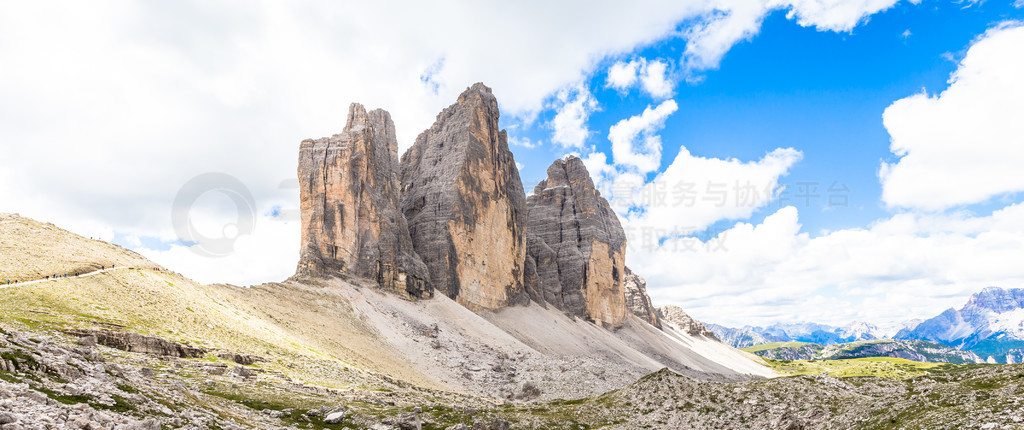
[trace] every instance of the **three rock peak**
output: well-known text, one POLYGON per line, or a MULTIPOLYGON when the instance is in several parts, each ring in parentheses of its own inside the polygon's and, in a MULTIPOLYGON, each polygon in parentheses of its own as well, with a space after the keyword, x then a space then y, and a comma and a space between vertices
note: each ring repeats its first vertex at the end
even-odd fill
MULTIPOLYGON (((582 161, 577 157, 556 160, 548 169, 548 176, 527 199, 505 131, 498 128, 499 111, 496 99, 488 86, 478 82, 465 90, 455 103, 439 113, 434 124, 419 135, 399 161, 394 124, 387 112, 379 109, 368 112, 362 104, 352 103, 344 131, 331 137, 301 142, 298 168, 302 230, 302 248, 296 276, 336 277, 373 282, 380 288, 412 299, 432 297, 437 291, 474 310, 493 310, 516 305, 550 306, 606 326, 615 326, 637 310, 627 308, 625 254, 626 238, 617 216, 596 188, 582 161)), ((642 318, 657 324, 657 317, 648 307, 642 318)))

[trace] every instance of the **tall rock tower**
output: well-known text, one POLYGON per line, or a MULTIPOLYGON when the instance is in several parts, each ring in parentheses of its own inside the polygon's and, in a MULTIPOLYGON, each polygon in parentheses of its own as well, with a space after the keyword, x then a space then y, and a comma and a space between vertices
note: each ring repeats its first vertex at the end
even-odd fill
POLYGON ((506 132, 498 128, 499 110, 491 89, 478 82, 462 93, 457 102, 442 111, 432 126, 421 134, 401 159, 401 207, 407 220, 415 249, 428 267, 432 287, 471 309, 495 309, 518 303, 529 303, 523 284, 526 249, 524 235, 526 217, 525 194, 512 154, 508 149, 506 132))
POLYGON ((297 269, 297 275, 358 277, 373 280, 382 288, 409 297, 423 298, 432 296, 427 267, 415 252, 405 217, 398 208, 399 194, 397 143, 394 124, 386 111, 378 109, 367 113, 362 105, 354 103, 350 106, 346 127, 339 135, 301 142, 298 169, 302 231, 301 254, 297 269))
POLYGON ((527 289, 535 301, 541 301, 574 315, 584 317, 606 326, 614 326, 625 320, 627 315, 624 290, 626 237, 617 216, 596 188, 582 160, 573 155, 556 161, 547 170, 548 178, 539 183, 527 201, 528 213, 528 267, 537 274, 527 273, 527 289))

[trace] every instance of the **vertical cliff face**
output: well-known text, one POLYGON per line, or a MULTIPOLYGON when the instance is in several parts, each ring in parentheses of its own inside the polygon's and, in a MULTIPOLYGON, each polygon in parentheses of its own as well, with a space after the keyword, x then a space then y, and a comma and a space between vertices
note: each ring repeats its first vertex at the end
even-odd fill
POLYGON ((377 282, 382 288, 412 297, 431 297, 427 267, 415 252, 406 221, 399 209, 399 192, 397 146, 394 125, 388 113, 379 109, 367 113, 362 105, 353 103, 350 107, 347 123, 341 134, 315 140, 306 140, 301 143, 298 169, 302 231, 302 245, 297 274, 319 276, 341 276, 365 278, 377 282))
MULTIPOLYGON (((528 199, 528 255, 536 272, 536 285, 528 284, 527 289, 533 295, 538 295, 548 304, 572 314, 588 318, 607 326, 621 323, 627 315, 623 283, 624 273, 625 234, 617 217, 606 200, 601 197, 583 163, 578 157, 571 156, 562 160, 556 160, 548 169, 548 178, 537 185, 533 194, 528 199)), ((528 273, 528 279, 533 279, 532 273, 528 273)))
POLYGON ((627 267, 625 268, 624 289, 626 306, 628 310, 638 317, 656 327, 661 328, 660 320, 656 309, 653 305, 649 296, 646 290, 646 281, 627 267))
POLYGON ((526 251, 524 229, 526 220, 525 193, 512 155, 508 148, 506 133, 498 128, 499 113, 496 99, 488 88, 478 82, 461 94, 457 102, 440 113, 432 126, 421 134, 401 159, 401 207, 407 220, 415 249, 427 266, 432 287, 470 308, 495 309, 530 300, 524 290, 524 264, 526 251))

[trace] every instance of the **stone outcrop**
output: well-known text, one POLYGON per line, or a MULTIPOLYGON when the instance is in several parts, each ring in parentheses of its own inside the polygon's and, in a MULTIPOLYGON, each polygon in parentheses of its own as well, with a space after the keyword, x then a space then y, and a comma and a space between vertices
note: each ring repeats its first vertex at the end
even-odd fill
POLYGON ((548 177, 539 183, 527 201, 528 215, 527 235, 529 268, 537 273, 527 273, 527 289, 535 300, 544 302, 570 314, 586 318, 606 326, 620 324, 627 316, 623 284, 626 237, 617 216, 596 188, 582 160, 574 156, 555 161, 548 169, 548 177))
POLYGON ((660 329, 661 325, 656 309, 653 305, 646 291, 646 281, 641 277, 626 267, 625 272, 624 285, 625 301, 627 309, 639 318, 660 329))
POLYGON ((427 265, 431 287, 472 309, 495 309, 518 303, 528 303, 529 298, 524 291, 524 265, 526 250, 524 235, 526 218, 525 195, 512 153, 508 149, 506 132, 498 128, 499 111, 496 99, 488 88, 478 82, 461 94, 456 103, 443 110, 431 127, 418 136, 414 144, 401 158, 401 207, 406 217, 415 250, 427 265))
POLYGON ((83 338, 88 338, 88 342, 126 351, 146 354, 184 358, 196 358, 203 357, 206 353, 205 349, 192 347, 156 337, 142 335, 137 333, 102 330, 76 329, 68 331, 69 334, 83 338))
POLYGON ((399 210, 399 192, 397 146, 394 124, 386 111, 378 109, 368 113, 362 105, 353 103, 350 107, 347 123, 343 131, 330 137, 303 141, 300 146, 299 167, 302 246, 297 271, 300 275, 357 277, 372 280, 382 288, 409 297, 423 298, 432 296, 427 267, 415 252, 406 220, 399 210))
POLYGON ((656 311, 662 323, 670 323, 674 325, 684 332, 694 336, 700 336, 716 340, 719 340, 712 331, 705 327, 703 323, 691 317, 682 309, 677 306, 670 305, 657 308, 656 311))

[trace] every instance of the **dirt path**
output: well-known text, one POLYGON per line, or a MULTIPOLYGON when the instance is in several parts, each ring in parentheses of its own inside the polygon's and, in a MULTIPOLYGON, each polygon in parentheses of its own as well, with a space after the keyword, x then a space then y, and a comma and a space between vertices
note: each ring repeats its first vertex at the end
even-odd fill
POLYGON ((91 276, 102 273, 117 270, 124 270, 131 269, 128 267, 115 267, 113 268, 108 268, 82 274, 75 276, 70 275, 63 278, 59 277, 55 278, 46 278, 23 282, 7 284, 5 283, 0 285, 0 289, 11 287, 30 285, 61 280, 62 279, 71 279, 91 276))

